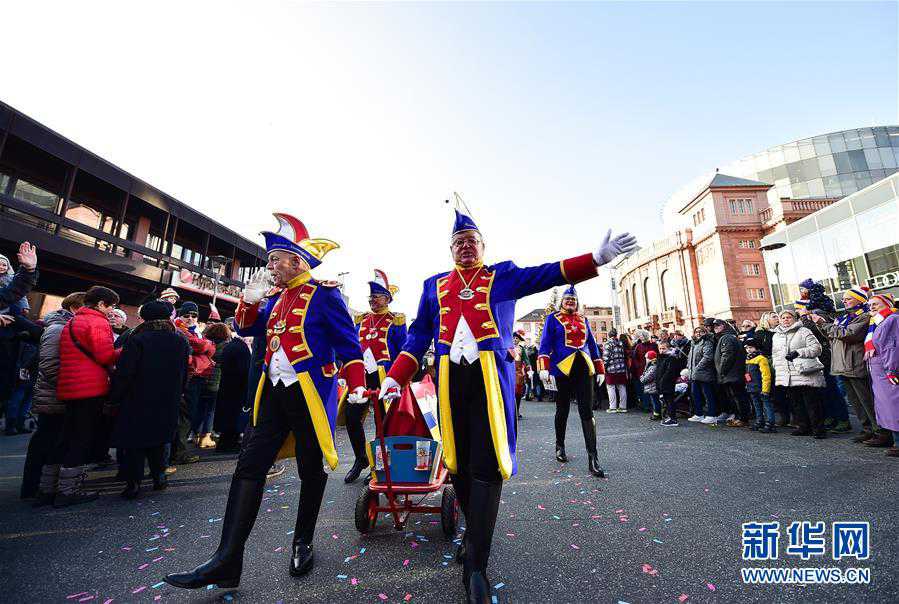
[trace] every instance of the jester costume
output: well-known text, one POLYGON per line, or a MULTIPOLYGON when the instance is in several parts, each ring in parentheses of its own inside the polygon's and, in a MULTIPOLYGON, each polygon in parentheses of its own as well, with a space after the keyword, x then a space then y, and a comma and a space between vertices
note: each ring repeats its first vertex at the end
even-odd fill
MULTIPOLYGON (((538 369, 547 371, 555 378, 557 386, 555 423, 556 445, 556 458, 561 462, 568 461, 565 451, 565 436, 572 395, 576 399, 588 457, 588 471, 601 478, 604 474, 598 464, 596 445, 596 431, 592 405, 594 376, 603 372, 601 356, 588 321, 578 311, 568 312, 564 309, 547 316, 544 322, 537 360, 538 369)), ((573 284, 563 293, 563 301, 567 298, 578 298, 573 284)))
MULTIPOLYGON (((515 303, 519 298, 567 283, 574 283, 597 276, 597 267, 590 253, 581 256, 528 268, 520 268, 510 261, 451 270, 425 279, 416 318, 411 325, 402 351, 394 361, 388 375, 401 386, 409 382, 433 340, 437 373, 439 419, 445 465, 452 474, 457 496, 466 519, 463 581, 468 591, 472 573, 479 573, 479 581, 483 584, 499 504, 502 482, 517 473, 516 438, 517 424, 514 365, 511 353, 515 303)), ((471 218, 457 210, 453 234, 478 230, 471 218)))
MULTIPOLYGON (((253 526, 263 495, 267 471, 277 457, 296 456, 301 485, 299 506, 294 534, 290 571, 295 577, 309 571, 312 565, 312 539, 326 483, 323 461, 333 470, 339 464, 333 438, 337 411, 337 362, 342 362, 351 390, 364 385, 362 356, 351 317, 335 283, 314 280, 308 272, 303 272, 258 302, 249 304, 241 300, 235 316, 239 335, 265 339, 266 349, 263 371, 257 387, 253 411, 254 430, 242 450, 232 479, 219 548, 211 560, 190 572, 170 575, 164 580, 178 587, 194 588, 212 584, 222 587, 236 587, 241 574, 244 544, 253 526)), ((277 233, 265 232, 267 253, 286 252, 299 256, 311 269, 319 265, 323 256, 338 245, 326 240, 310 239, 304 225, 291 215, 275 214, 282 226, 277 233)))
MULTIPOLYGON (((366 385, 368 389, 379 390, 385 376, 406 340, 407 330, 405 316, 401 313, 393 313, 386 306, 381 310, 361 313, 356 316, 355 321, 359 342, 363 355, 366 385)), ((340 403, 344 412, 348 436, 355 455, 355 462, 345 477, 345 482, 350 483, 356 480, 363 468, 369 465, 365 444, 366 440, 363 423, 368 411, 368 405, 345 404, 345 397, 340 403)), ((369 282, 371 296, 384 295, 390 303, 399 289, 388 282, 386 272, 375 269, 375 280, 369 282)), ((374 404, 382 404, 378 401, 374 404)))

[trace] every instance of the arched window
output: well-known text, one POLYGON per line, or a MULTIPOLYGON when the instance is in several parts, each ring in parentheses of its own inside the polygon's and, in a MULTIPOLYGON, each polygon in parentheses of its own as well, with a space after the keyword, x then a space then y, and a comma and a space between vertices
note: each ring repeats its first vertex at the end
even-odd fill
POLYGON ((669 309, 669 305, 667 288, 666 283, 666 278, 669 272, 670 271, 666 270, 661 274, 661 293, 660 291, 663 311, 669 309))
POLYGON ((627 320, 632 320, 633 318, 631 311, 631 305, 630 292, 627 290, 624 291, 625 299, 625 312, 627 316, 627 320))
POLYGON ((640 317, 639 310, 637 292, 636 284, 634 283, 631 287, 631 294, 633 306, 633 314, 634 318, 640 317))
POLYGON ((648 277, 643 280, 643 297, 644 311, 647 316, 651 314, 650 308, 649 297, 649 279, 648 277))

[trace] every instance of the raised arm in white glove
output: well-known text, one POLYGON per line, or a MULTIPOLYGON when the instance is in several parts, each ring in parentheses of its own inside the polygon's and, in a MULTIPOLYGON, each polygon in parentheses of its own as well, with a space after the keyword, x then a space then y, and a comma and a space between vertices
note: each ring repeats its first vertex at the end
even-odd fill
POLYGON ((401 390, 399 384, 392 378, 388 376, 383 381, 379 395, 379 399, 389 402, 399 398, 401 394, 401 390))
POLYGON ((612 232, 610 228, 601 246, 593 255, 595 265, 600 266, 609 263, 619 255, 629 253, 637 249, 637 245, 636 238, 628 233, 619 234, 613 238, 611 236, 612 232))
POLYGON ((348 395, 347 399, 348 403, 353 404, 364 404, 368 402, 368 398, 365 396, 365 387, 357 387, 348 395))
POLYGON ((270 287, 270 278, 267 270, 261 267, 251 275, 244 289, 242 296, 243 301, 247 304, 257 304, 265 295, 270 287))
POLYGON ((549 377, 549 371, 544 369, 540 370, 539 374, 541 381, 548 381, 549 377))

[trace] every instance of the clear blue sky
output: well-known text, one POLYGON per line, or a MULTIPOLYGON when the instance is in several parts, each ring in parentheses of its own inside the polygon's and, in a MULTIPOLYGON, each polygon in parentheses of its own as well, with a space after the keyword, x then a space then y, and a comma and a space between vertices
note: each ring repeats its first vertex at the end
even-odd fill
MULTIPOLYGON (((160 3, 138 8, 123 4, 34 3, 5 7, 7 27, 0 42, 4 62, 0 98, 247 236, 273 226, 270 211, 290 211, 306 221, 313 236, 333 238, 343 244, 316 273, 325 278, 350 270, 349 295, 354 306, 363 307, 372 268, 384 268, 401 287, 397 308, 413 315, 422 278, 450 266, 446 242, 452 217, 441 201, 454 190, 463 191, 485 233, 489 261, 510 258, 524 264, 592 250, 609 227, 634 232, 645 242, 662 235, 660 206, 671 193, 698 174, 776 144, 843 128, 897 123, 897 10, 895 2, 814 2, 331 4, 160 3)), ((584 285, 585 302, 606 302, 607 284, 584 285)), ((545 303, 542 295, 519 304, 519 314, 545 303)))

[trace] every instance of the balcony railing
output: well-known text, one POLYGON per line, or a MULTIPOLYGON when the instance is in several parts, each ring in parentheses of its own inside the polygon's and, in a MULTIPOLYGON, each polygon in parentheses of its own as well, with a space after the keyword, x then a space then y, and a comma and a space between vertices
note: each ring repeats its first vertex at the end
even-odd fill
MULTIPOLYGON (((33 220, 28 220, 10 213, 8 214, 0 213, 0 220, 11 220, 47 233, 54 231, 56 226, 86 236, 85 241, 68 235, 65 239, 85 246, 87 241, 93 240, 106 243, 105 249, 97 247, 98 253, 111 254, 115 247, 123 248, 152 260, 161 268, 168 268, 176 270, 185 269, 214 280, 216 274, 211 270, 194 265, 139 244, 92 227, 23 201, 4 193, 0 193, 0 208, 7 208, 37 219, 39 226, 35 225, 33 220)), ((243 287, 244 282, 219 275, 219 282, 226 286, 243 287)))

